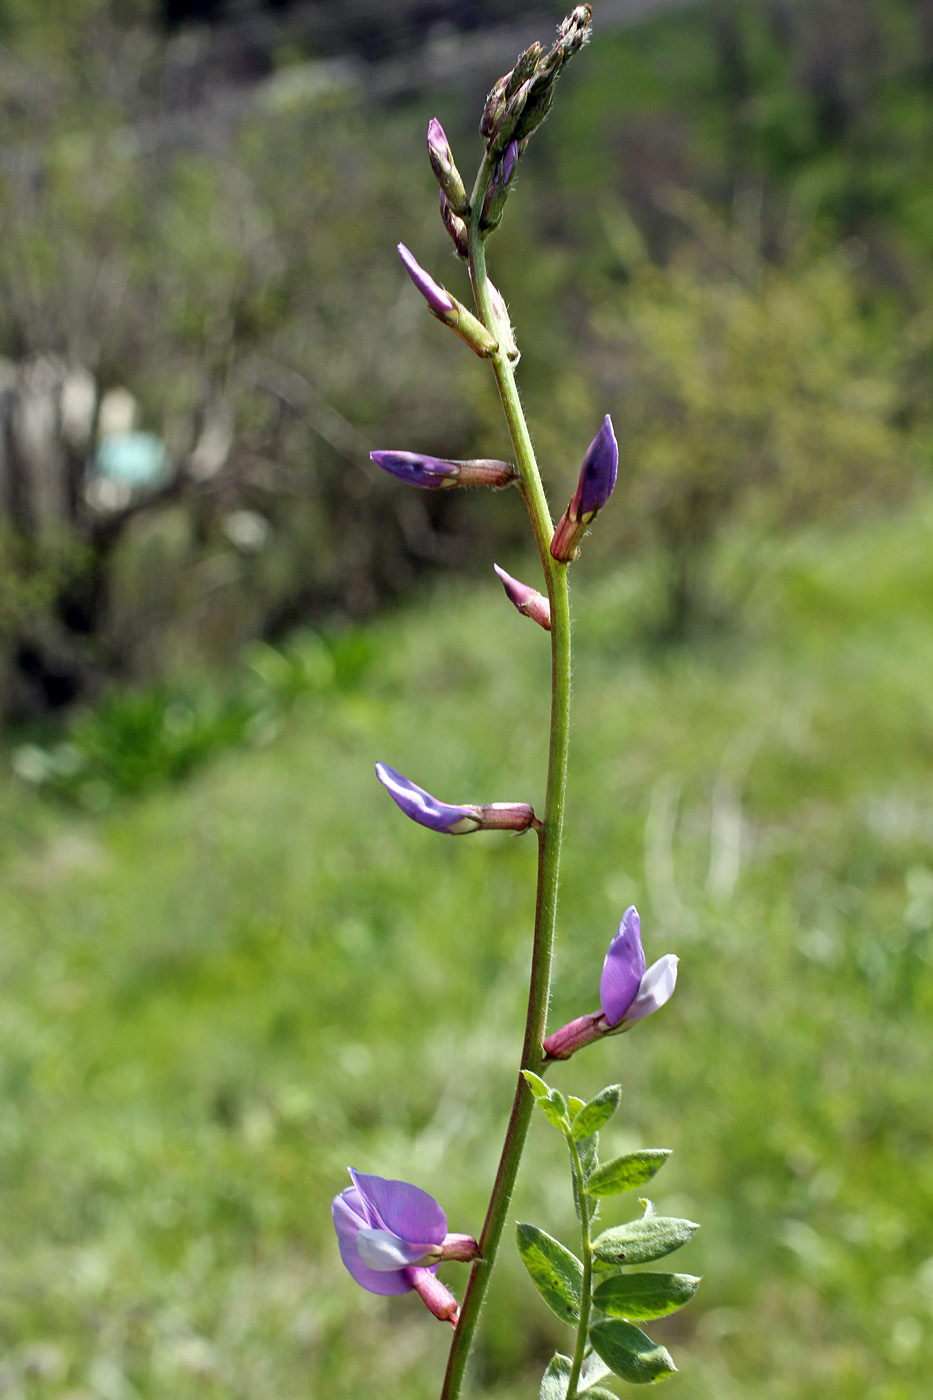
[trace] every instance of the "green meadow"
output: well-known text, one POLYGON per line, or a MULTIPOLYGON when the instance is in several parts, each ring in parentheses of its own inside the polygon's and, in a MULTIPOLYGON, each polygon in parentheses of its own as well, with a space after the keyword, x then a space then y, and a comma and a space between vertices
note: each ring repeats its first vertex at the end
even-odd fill
MULTIPOLYGON (((549 672, 546 639, 509 609, 490 570, 489 584, 442 590, 358 634, 359 665, 307 691, 261 744, 225 751, 183 783, 161 785, 88 815, 7 776, 0 799, 0 1173, 0 1395, 37 1400, 231 1399, 434 1400, 450 1336, 412 1297, 383 1299, 360 1292, 340 1266, 328 1208, 350 1165, 415 1181, 443 1200, 453 1230, 479 1231, 507 1114, 520 1042, 532 916, 535 852, 532 838, 441 839, 404 821, 373 778, 372 762, 383 758, 448 800, 541 799, 549 672)), ((585 1097, 612 1079, 624 1084, 623 1104, 603 1146, 674 1149, 652 1192, 659 1209, 703 1224, 671 1266, 705 1276, 695 1301, 652 1328, 681 1367, 668 1392, 684 1400, 917 1400, 933 1361, 933 1187, 930 1089, 933 1082, 933 498, 924 497, 901 515, 790 536, 754 561, 737 631, 709 631, 683 648, 651 648, 632 623, 643 575, 574 565, 575 719, 553 1026, 595 1007, 601 958, 625 906, 639 905, 648 960, 670 950, 681 955, 678 993, 658 1016, 552 1070, 558 1087, 585 1097)), ((498 1400, 532 1397, 552 1348, 567 1342, 505 1242, 473 1369, 474 1394, 498 1400)), ((559 1142, 542 1120, 534 1125, 512 1213, 570 1240, 575 1220, 559 1142)), ((625 1197, 603 1208, 605 1224, 640 1213, 625 1197)), ((450 1265, 443 1277, 459 1293, 465 1273, 450 1265)))

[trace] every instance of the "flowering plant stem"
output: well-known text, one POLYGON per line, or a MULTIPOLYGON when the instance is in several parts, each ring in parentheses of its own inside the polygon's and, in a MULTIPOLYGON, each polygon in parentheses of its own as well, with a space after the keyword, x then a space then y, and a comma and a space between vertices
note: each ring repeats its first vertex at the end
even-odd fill
MULTIPOLYGON (((571 639, 566 565, 552 559, 550 552, 553 525, 516 385, 512 363, 501 346, 503 337, 498 329, 486 271, 485 249, 476 212, 469 220, 469 258, 474 294, 480 319, 501 345, 489 354, 513 446, 523 493, 541 558, 551 610, 552 675, 548 780, 543 820, 537 833, 539 843, 535 929, 524 1040, 520 1068, 540 1072, 544 1061, 542 1045, 545 1035, 556 922, 559 870, 569 746, 569 717, 571 674, 571 639)), ((533 1097, 520 1072, 510 1117, 480 1241, 481 1258, 473 1265, 451 1347, 441 1400, 456 1400, 460 1395, 467 1361, 497 1253, 534 1106, 533 1097)), ((478 173, 470 208, 479 212, 495 163, 488 155, 478 173)))
POLYGON ((569 1400, 575 1400, 578 1384, 587 1346, 592 1288, 591 1203, 586 1191, 586 1177, 583 1170, 577 1145, 571 1132, 566 1132, 566 1137, 571 1156, 576 1198, 579 1204, 581 1231, 583 1274, 582 1281, 580 1314, 570 1376, 568 1382, 566 1394, 569 1400))

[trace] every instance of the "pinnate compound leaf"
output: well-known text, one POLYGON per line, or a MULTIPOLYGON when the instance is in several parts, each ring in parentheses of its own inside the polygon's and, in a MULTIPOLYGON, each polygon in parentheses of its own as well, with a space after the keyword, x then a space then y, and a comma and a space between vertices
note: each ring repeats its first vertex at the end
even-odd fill
POLYGON ((567 1389, 572 1367, 572 1359, 559 1353, 554 1354, 542 1378, 539 1395, 539 1400, 566 1400, 567 1389))
POLYGON ((520 1222, 517 1226, 517 1245, 523 1262, 535 1286, 548 1306, 565 1322, 578 1323, 582 1298, 583 1267, 580 1261, 560 1243, 533 1225, 520 1222))
POLYGON ((653 1342, 646 1334, 629 1322, 613 1319, 594 1324, 589 1330, 589 1341, 614 1374, 630 1383, 639 1384, 658 1382, 677 1370, 667 1349, 653 1342))
POLYGON ((619 1317, 631 1320, 646 1320, 663 1317, 678 1310, 691 1299, 699 1285, 700 1279, 693 1275, 655 1272, 617 1275, 605 1280, 594 1290, 593 1303, 602 1311, 613 1317, 619 1317))
POLYGON ((587 1181, 586 1188, 588 1194, 599 1197, 620 1194, 640 1186, 652 1178, 671 1154, 669 1149, 646 1149, 616 1158, 597 1167, 587 1181))
POLYGON ((622 1085, 610 1085, 605 1088, 579 1110, 573 1118, 572 1131, 574 1139, 579 1141, 593 1135, 613 1116, 621 1101, 622 1085))
POLYGON ((608 1229, 597 1237, 593 1244, 593 1252, 597 1265, 633 1265, 655 1261, 673 1252, 689 1241, 700 1227, 697 1223, 684 1219, 646 1214, 644 1218, 631 1221, 621 1226, 608 1229))

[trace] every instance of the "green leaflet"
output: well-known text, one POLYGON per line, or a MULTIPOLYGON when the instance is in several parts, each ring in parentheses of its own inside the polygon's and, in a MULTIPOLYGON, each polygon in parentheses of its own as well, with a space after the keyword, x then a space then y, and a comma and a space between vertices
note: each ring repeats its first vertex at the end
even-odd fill
POLYGON ((620 1275, 607 1279, 596 1288, 593 1294, 593 1301, 597 1308, 611 1316, 635 1320, 646 1320, 665 1316, 679 1309, 692 1298, 700 1282, 698 1277, 686 1274, 645 1272, 620 1275))
POLYGON ((517 1245, 523 1262, 533 1282, 544 1300, 556 1315, 569 1323, 579 1322, 582 1297, 582 1264, 573 1254, 557 1241, 534 1225, 520 1222, 517 1227, 517 1245))
POLYGON ((613 1159, 595 1169, 586 1184, 587 1194, 599 1197, 619 1194, 643 1185, 653 1177, 670 1155, 670 1149, 646 1149, 613 1159))
POLYGON ((696 1223, 680 1218, 646 1215, 645 1217, 605 1231, 593 1241, 593 1253, 598 1265, 630 1265, 646 1263, 665 1257, 689 1241, 699 1227, 696 1223))
POLYGON ((573 1118, 572 1133, 575 1140, 583 1139, 597 1132, 613 1115, 617 1109, 621 1100, 622 1089, 621 1085, 610 1085, 605 1088, 579 1110, 573 1118))
POLYGON ((628 1322, 613 1319, 595 1324, 590 1328, 589 1339, 597 1353, 617 1376, 631 1383, 640 1384, 658 1382, 677 1370, 665 1347, 654 1343, 645 1333, 628 1322))

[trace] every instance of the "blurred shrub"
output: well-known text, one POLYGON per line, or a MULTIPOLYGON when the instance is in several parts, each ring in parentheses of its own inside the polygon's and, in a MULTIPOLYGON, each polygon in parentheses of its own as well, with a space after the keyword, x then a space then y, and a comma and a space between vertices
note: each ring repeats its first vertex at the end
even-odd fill
POLYGON ((37 742, 20 744, 13 752, 13 768, 20 779, 93 811, 104 809, 117 798, 138 795, 164 783, 183 780, 217 755, 242 744, 263 744, 275 736, 285 715, 303 698, 354 690, 367 673, 374 653, 371 638, 353 629, 335 636, 301 633, 280 649, 257 641, 245 654, 246 669, 236 684, 224 691, 206 684, 194 689, 157 685, 146 689, 113 691, 92 711, 74 713, 63 739, 47 746, 37 742))
POLYGON ((666 575, 663 629, 676 634, 712 601, 707 595, 710 549, 726 527, 743 526, 750 553, 765 536, 799 523, 905 498, 914 465, 909 443, 895 421, 901 405, 898 347, 864 315, 847 248, 783 266, 768 265, 743 237, 704 210, 689 210, 702 218, 702 237, 686 242, 663 270, 637 254, 633 240, 626 285, 601 297, 591 319, 602 346, 599 371, 604 400, 615 414, 625 462, 615 511, 600 522, 600 535, 613 531, 627 549, 652 543, 660 549, 666 575))

